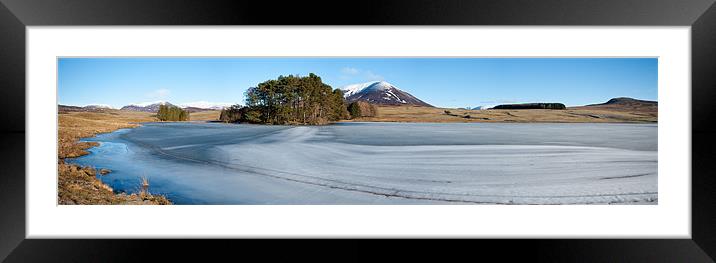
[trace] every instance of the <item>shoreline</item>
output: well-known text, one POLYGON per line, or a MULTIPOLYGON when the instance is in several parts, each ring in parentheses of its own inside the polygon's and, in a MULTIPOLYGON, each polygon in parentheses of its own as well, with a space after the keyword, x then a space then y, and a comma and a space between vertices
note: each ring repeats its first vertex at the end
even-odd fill
MULTIPOLYGON (((218 167, 204 167, 205 162, 211 164, 213 160, 222 160, 220 159, 212 159, 211 155, 203 155, 203 151, 199 150, 193 151, 195 153, 183 151, 175 153, 182 160, 189 160, 189 162, 183 161, 174 165, 168 166, 158 161, 156 162, 151 159, 145 159, 144 157, 128 155, 130 156, 116 155, 117 153, 122 154, 124 146, 119 145, 114 149, 118 150, 112 155, 92 157, 94 160, 96 165, 104 165, 117 168, 124 167, 125 165, 136 166, 140 168, 130 167, 123 168, 132 170, 126 170, 122 173, 122 177, 127 176, 126 180, 132 181, 131 176, 141 169, 145 170, 148 168, 141 168, 149 165, 157 168, 146 170, 153 174, 157 171, 161 171, 165 172, 164 180, 180 180, 178 179, 173 179, 175 175, 186 175, 186 178, 191 178, 195 175, 204 172, 209 173, 213 173, 211 169, 218 169, 225 171, 225 169, 234 169, 238 172, 245 173, 243 172, 255 173, 254 176, 260 176, 260 180, 254 181, 249 180, 247 181, 241 180, 235 185, 231 185, 232 180, 228 180, 222 183, 216 183, 221 181, 212 181, 207 185, 220 185, 226 188, 206 187, 202 187, 204 180, 185 179, 185 182, 191 182, 191 184, 196 190, 201 189, 205 194, 198 194, 192 191, 191 193, 200 196, 206 196, 211 199, 212 194, 206 195, 206 193, 223 192, 229 192, 234 191, 238 192, 251 193, 254 191, 250 189, 263 189, 263 187, 272 186, 268 188, 278 187, 275 189, 282 189, 281 184, 265 184, 265 181, 271 181, 271 178, 281 179, 281 181, 297 182, 301 183, 308 182, 307 187, 314 187, 313 183, 329 183, 326 185, 331 185, 337 189, 348 187, 348 189, 354 189, 352 184, 333 184, 333 181, 324 181, 320 178, 328 178, 319 176, 321 174, 320 170, 327 171, 336 170, 329 167, 331 166, 324 166, 317 170, 304 170, 300 164, 310 164, 313 157, 306 157, 309 159, 295 159, 304 154, 307 156, 319 156, 318 159, 328 159, 319 157, 322 156, 334 156, 335 153, 349 153, 356 149, 360 149, 362 152, 367 153, 372 149, 378 151, 375 153, 386 152, 384 147, 380 147, 380 141, 377 145, 373 143, 361 144, 361 146, 355 146, 356 144, 345 141, 341 141, 340 145, 333 144, 334 141, 325 141, 327 144, 314 144, 316 138, 323 138, 317 131, 321 127, 261 127, 257 125, 253 125, 249 127, 242 128, 238 125, 234 127, 231 126, 219 125, 212 127, 206 125, 210 129, 224 127, 226 133, 222 132, 220 133, 225 137, 217 138, 221 141, 225 141, 220 138, 235 138, 235 135, 241 134, 245 134, 244 129, 259 129, 254 131, 260 131, 260 134, 266 134, 269 136, 250 136, 241 142, 237 141, 226 147, 221 147, 220 152, 225 154, 229 154, 243 161, 235 165, 223 166, 228 164, 221 162, 215 163, 218 167), (268 162, 271 166, 259 165, 259 162, 255 162, 255 160, 265 160, 265 156, 270 156, 270 152, 280 152, 294 157, 285 160, 294 165, 288 164, 283 169, 279 163, 268 162), (254 168, 246 168, 245 163, 255 164, 266 169, 254 168), (265 138, 256 142, 258 146, 251 146, 254 139, 254 137, 265 138), (303 144, 311 144, 311 151, 306 152, 307 148, 299 146, 303 144), (191 165, 195 162, 203 164, 200 165, 191 165), (237 145, 242 142, 246 142, 246 145, 237 145), (292 171, 289 173, 284 173, 280 171, 292 171), (325 155, 315 155, 320 153, 325 153, 325 155), (140 162, 136 162, 132 160, 143 160, 140 162), (193 170, 193 168, 200 169, 202 170, 193 170), (200 153, 201 155, 196 155, 196 153, 200 153), (314 179, 315 175, 319 177, 314 179), (242 166, 238 164, 243 163, 242 166), (287 128, 289 130, 283 130, 287 128), (353 148, 354 146, 359 148, 353 148), (182 166, 186 164, 188 166, 182 166)), ((516 146, 507 146, 507 148, 500 148, 504 146, 480 145, 472 145, 456 146, 460 148, 455 148, 454 144, 450 143, 448 139, 440 140, 448 142, 442 142, 426 143, 429 144, 438 146, 428 146, 435 150, 444 150, 457 151, 464 154, 465 147, 475 147, 477 151, 489 156, 495 152, 493 148, 514 151, 513 147, 517 147, 519 152, 522 152, 522 144, 529 145, 533 145, 528 141, 540 141, 539 136, 534 139, 519 143, 515 142, 516 146)), ((154 125, 150 128, 141 132, 142 136, 140 137, 148 138, 156 138, 168 131, 181 132, 177 129, 182 128, 187 129, 189 134, 193 134, 197 135, 197 132, 204 129, 205 125, 193 125, 189 123, 177 124, 177 127, 173 124, 164 125, 160 124, 154 125)), ((191 145, 193 146, 186 149, 191 149, 196 143, 195 141, 188 139, 187 140, 173 141, 170 139, 165 139, 162 141, 157 141, 156 144, 150 142, 147 146, 158 145, 162 145, 162 147, 174 148, 176 146, 191 145)), ((455 182, 461 179, 451 178, 441 178, 443 176, 439 173, 425 173, 429 176, 440 177, 436 180, 425 180, 421 177, 421 182, 429 182, 431 184, 442 185, 439 187, 446 187, 451 188, 450 183, 446 184, 440 184, 444 180, 455 182)), ((375 158, 373 154, 368 154, 364 155, 358 155, 356 161, 347 163, 339 162, 330 162, 336 164, 334 167, 354 167, 350 164, 359 165, 366 162, 358 160, 361 158, 367 160, 375 158)), ((470 138, 479 138, 481 135, 477 135, 470 137, 462 137, 465 136, 472 136, 469 134, 478 134, 482 132, 475 133, 470 130, 463 130, 458 128, 453 130, 462 131, 460 136, 454 136, 456 138, 462 138, 463 141, 470 138)), ((525 148, 532 149, 539 153, 546 149, 552 151, 561 151, 564 149, 558 149, 554 150, 552 146, 549 145, 545 146, 530 146, 525 148)), ((458 156, 452 156, 451 158, 445 159, 440 159, 440 163, 446 160, 452 160, 452 163, 462 165, 467 163, 461 160, 470 161, 466 157, 454 158, 458 156)), ((344 126, 338 134, 347 134, 363 131, 361 128, 355 129, 349 126, 341 125, 337 126, 344 126)), ((624 172, 612 171, 612 174, 600 175, 593 175, 597 177, 619 177, 628 174, 624 172)), ((179 190, 168 188, 163 190, 176 195, 180 197, 183 190, 179 190)), ((592 150, 579 147, 574 148, 568 145, 558 146, 572 148, 577 152, 582 152, 588 150, 591 152, 592 150)), ((121 138, 117 136, 111 136, 112 139, 101 141, 118 142, 123 142, 122 140, 127 138, 121 138), (120 139, 119 141, 115 141, 115 139, 120 139)), ((655 125, 633 125, 644 127, 638 129, 648 129, 652 131, 656 130, 655 125)), ((615 181, 611 178, 608 180, 596 180, 597 183, 608 185, 615 181)), ((430 163, 437 160, 436 157, 423 156, 427 162, 418 162, 421 163, 430 163)), ((162 160, 165 160, 165 157, 173 157, 175 156, 173 152, 161 153, 168 156, 157 157, 162 160)), ((434 130, 428 125, 418 129, 430 133, 434 130)), ((579 126, 581 130, 590 130, 589 125, 575 125, 575 127, 579 126)), ((393 131, 397 131, 401 130, 402 125, 388 125, 393 127, 393 131)), ((491 165, 487 167, 496 167, 495 163, 487 159, 484 164, 491 165)), ((570 125, 560 125, 564 131, 571 131, 570 125)), ((504 142, 506 137, 511 142, 510 135, 504 135, 499 141, 504 142)), ((419 146, 414 148, 420 153, 424 152, 422 148, 423 146, 419 146)), ((352 182, 351 176, 347 176, 343 182, 352 182)), ((414 144, 411 142, 410 142, 394 146, 400 146, 405 145, 409 146, 414 144)), ((376 193, 382 193, 383 190, 370 188, 376 193)), ((389 170, 379 168, 371 169, 375 171, 387 171, 389 170)), ((404 158, 398 154, 393 154, 393 158, 404 158)), ((395 163, 393 162, 384 162, 384 164, 389 165, 382 168, 390 168, 389 163, 395 163)), ((601 152, 605 149, 597 149, 594 153, 596 154, 601 152)), ((611 125, 603 125, 604 129, 610 129, 611 125)), ((436 152, 434 156, 447 157, 444 155, 441 156, 439 152, 436 152)), ((600 144, 596 146, 611 148, 607 145, 600 144)), ((493 128, 492 133, 502 133, 498 130, 494 130, 493 128)), ((448 138, 453 136, 438 136, 441 138, 448 138)), ((421 125, 413 125, 411 126, 404 126, 407 127, 418 127, 421 125)), ((400 147, 403 149, 410 149, 413 147, 400 147)), ((518 131, 514 133, 509 134, 521 134, 523 133, 518 131)), ((138 139, 140 142, 139 137, 128 136, 132 138, 138 139)), ((535 161, 536 164, 545 163, 540 161, 535 161)), ((524 131, 531 128, 519 128, 524 131)), ((438 128, 438 131, 445 131, 445 129, 438 128)), ((249 134, 253 134, 252 130, 248 130, 249 134)), ((358 135, 357 139, 361 139, 362 135, 358 135)), ((460 173, 452 173, 453 177, 460 173)), ((177 202, 182 203, 181 199, 177 199, 177 202)), ((608 156, 603 154, 598 154, 598 156, 608 156)), ((413 196, 412 195, 405 197, 409 199, 413 196)), ((337 158, 341 160, 348 160, 344 158, 337 158)), ((494 168, 487 168, 487 170, 494 170, 494 168)), ((619 143, 615 142, 617 145, 624 146, 619 143)), ((617 163, 617 165, 625 165, 622 163, 617 163)), ((432 166, 428 165, 424 168, 429 168, 432 166)), ((392 136, 387 141, 394 139, 392 136)), ((462 126, 467 127, 463 125, 453 126, 454 127, 462 126)), ((599 133, 592 132, 592 134, 601 134, 599 133)), ((540 132, 540 134, 547 134, 544 132, 540 132)), ((381 160, 391 160, 389 159, 385 159, 381 158, 381 160)), ((497 126, 500 127, 510 127, 508 126, 497 126)), ((549 154, 548 154, 543 157, 547 158, 549 154)), ((145 127, 149 127, 151 125, 145 125, 145 127)), ((91 164, 94 162, 84 162, 91 164)), ((629 174, 634 174, 637 172, 632 172, 629 174)), ((647 176, 653 178, 654 175, 647 176)), ((130 151, 133 152, 142 152, 140 151, 130 151)), ((311 167, 311 165, 307 165, 306 167, 311 167)), ((633 126, 631 125, 622 125, 625 126, 633 126)), ((634 179, 625 179, 628 180, 636 180, 634 179)), ((503 143, 495 143, 499 145, 503 143)), ((469 159, 473 161, 477 159, 469 159)), ((221 180, 221 178, 217 178, 217 180, 221 180)), ((616 126, 623 126, 621 125, 613 125, 616 126)), ((395 133, 387 133, 390 134, 397 134, 395 133)), ((184 179, 184 176, 179 177, 184 179)), ((360 189, 367 190, 361 187, 360 189)), ((398 195, 403 197, 403 194, 398 195)), ((346 195, 347 199, 350 196, 346 195)), ((328 176, 332 178, 333 175, 328 176)), ((628 129, 632 128, 624 127, 628 129)), ((419 135, 422 132, 418 132, 419 135)), ((591 168, 586 170, 592 170, 591 168)), ((442 171, 440 168, 438 171, 442 171)), ((250 178, 253 176, 247 176, 250 178)), ((449 194, 451 191, 447 191, 449 194)), ((378 126, 383 126, 379 124, 378 126)), ((638 178, 643 178, 639 176, 638 178)), ((430 177, 426 179, 431 179, 430 177)), ((601 191, 596 192, 601 193, 601 191)))
POLYGON ((73 114, 69 113, 58 114, 58 159, 57 163, 58 179, 58 205, 108 205, 113 204, 136 205, 167 205, 172 204, 166 197, 159 195, 153 195, 149 192, 141 191, 137 193, 115 193, 113 189, 97 177, 104 176, 112 172, 107 169, 76 165, 66 161, 67 158, 77 158, 89 154, 88 149, 98 146, 98 142, 86 142, 81 139, 94 137, 99 134, 110 133, 120 129, 138 127, 147 120, 152 120, 147 114, 139 114, 128 119, 116 117, 109 113, 93 113, 81 112, 73 114))
MULTIPOLYGON (((580 122, 558 121, 460 121, 446 121, 442 122, 432 121, 413 121, 393 120, 395 121, 383 120, 376 121, 357 119, 359 120, 341 120, 330 124, 347 123, 414 123, 437 124, 448 124, 453 123, 458 124, 462 123, 467 124, 477 123, 500 124, 658 124, 658 121, 630 121, 618 122, 614 121, 606 122, 580 122)), ((303 126, 301 125, 290 125, 293 126, 303 126)), ((316 126, 321 126, 319 125, 313 125, 316 126)))
POLYGON ((377 117, 363 117, 352 120, 343 120, 342 122, 360 121, 365 122, 404 122, 419 123, 423 122, 432 123, 658 123, 658 112, 654 109, 621 109, 572 107, 562 110, 534 109, 498 109, 476 110, 444 108, 412 106, 377 106, 377 117))
POLYGON ((396 123, 431 124, 640 124, 644 125, 653 124, 658 124, 658 121, 629 121, 619 122, 615 121, 603 122, 586 122, 550 121, 460 121, 462 122, 454 121, 427 121, 393 120, 376 120, 354 119, 349 120, 342 120, 319 125, 303 124, 264 124, 250 123, 232 122, 210 121, 162 122, 147 122, 150 123, 179 123, 202 124, 218 123, 221 124, 238 124, 245 125, 268 126, 306 127, 315 126, 317 127, 351 123, 396 123))
MULTIPOLYGON (((97 112, 66 112, 58 114, 58 204, 62 205, 81 204, 171 204, 171 201, 160 195, 152 195, 148 192, 130 193, 126 192, 116 193, 109 185, 102 182, 101 175, 112 171, 102 171, 100 167, 94 168, 71 163, 65 158, 77 158, 89 154, 88 149, 99 146, 98 142, 82 141, 86 138, 91 138, 101 134, 114 132, 120 129, 136 128, 148 123, 171 123, 166 121, 159 121, 152 113, 123 111, 116 110, 97 112)), ((463 117, 444 114, 444 109, 427 108, 409 109, 409 118, 391 118, 390 113, 376 117, 368 117, 333 122, 322 125, 297 125, 289 124, 276 126, 296 127, 303 126, 316 126, 369 123, 410 123, 421 124, 482 123, 537 124, 617 124, 640 125, 659 125, 656 116, 651 116, 655 121, 606 121, 592 121, 592 118, 583 118, 578 121, 562 121, 549 118, 536 119, 518 118, 528 114, 547 114, 547 116, 558 116, 548 114, 564 114, 566 111, 550 111, 514 110, 507 114, 503 110, 495 111, 480 111, 486 114, 501 114, 517 119, 512 121, 497 119, 487 121, 475 118, 468 119, 463 117), (414 110, 431 110, 433 115, 428 116, 414 110), (429 118, 436 116, 435 111, 442 119, 429 118)), ((216 121, 208 113, 206 117, 179 123, 196 124, 208 124, 212 123, 235 124, 216 121)), ((451 113, 464 114, 456 109, 451 113)), ((247 124, 251 125, 267 125, 265 124, 247 124)), ((393 109, 403 110, 400 108, 388 108, 393 109)), ((471 114, 478 115, 468 111, 471 114)))

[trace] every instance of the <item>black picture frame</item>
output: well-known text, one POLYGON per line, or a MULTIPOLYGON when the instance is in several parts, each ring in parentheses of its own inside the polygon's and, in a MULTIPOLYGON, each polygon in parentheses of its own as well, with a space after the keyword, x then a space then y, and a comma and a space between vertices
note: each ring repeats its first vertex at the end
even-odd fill
POLYGON ((716 97, 716 8, 713 0, 543 0, 539 1, 513 0, 468 1, 464 0, 420 1, 400 0, 378 1, 362 1, 358 4, 348 6, 341 1, 190 1, 153 0, 135 1, 91 0, 0 0, 0 105, 1 109, 0 163, 0 258, 8 262, 63 261, 131 261, 139 257, 132 252, 159 243, 176 251, 195 250, 197 243, 218 254, 233 246, 229 240, 95 240, 72 240, 26 239, 25 230, 25 143, 25 56, 26 26, 152 25, 427 25, 450 26, 481 25, 503 25, 674 26, 691 26, 692 176, 691 239, 687 239, 543 240, 481 240, 479 246, 489 253, 500 253, 491 248, 508 246, 520 251, 511 255, 499 254, 502 258, 528 255, 535 258, 553 261, 604 262, 713 262, 716 255, 716 170, 716 129, 712 122, 716 115, 713 102, 716 97), (270 16, 261 10, 271 10, 270 16))

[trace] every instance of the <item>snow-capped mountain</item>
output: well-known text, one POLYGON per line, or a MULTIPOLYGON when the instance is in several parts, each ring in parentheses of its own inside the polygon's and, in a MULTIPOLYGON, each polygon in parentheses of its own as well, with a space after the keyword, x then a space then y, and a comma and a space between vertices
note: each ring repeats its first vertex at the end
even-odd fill
POLYGON ((363 83, 348 85, 340 89, 344 92, 344 97, 350 97, 350 96, 355 94, 374 84, 378 83, 379 82, 365 82, 367 83, 363 83))
POLYGON ((155 104, 164 105, 168 103, 170 104, 169 102, 162 100, 157 101, 147 102, 133 103, 126 106, 131 106, 146 107, 155 104))
POLYGON ((152 112, 158 112, 160 105, 176 106, 166 101, 155 101, 157 102, 152 102, 136 103, 125 106, 120 109, 121 110, 133 111, 152 112))
POLYGON ((387 105, 414 105, 432 107, 431 105, 419 99, 389 83, 384 81, 375 81, 377 82, 372 82, 349 85, 342 88, 345 97, 348 102, 361 101, 365 101, 372 104, 387 105))
POLYGON ((206 109, 217 110, 221 110, 227 107, 229 107, 235 104, 235 103, 210 102, 207 101, 198 101, 194 102, 191 102, 187 103, 179 104, 180 107, 185 108, 191 108, 206 109))
POLYGON ((152 112, 158 112, 160 104, 161 105, 176 106, 184 109, 190 112, 195 112, 213 110, 221 110, 234 104, 231 103, 214 103, 205 101, 201 101, 186 103, 175 105, 166 101, 154 101, 156 102, 151 102, 135 103, 122 107, 121 110, 133 111, 152 112))
POLYGON ((109 105, 105 104, 89 104, 87 105, 86 105, 82 108, 89 109, 115 109, 109 105))

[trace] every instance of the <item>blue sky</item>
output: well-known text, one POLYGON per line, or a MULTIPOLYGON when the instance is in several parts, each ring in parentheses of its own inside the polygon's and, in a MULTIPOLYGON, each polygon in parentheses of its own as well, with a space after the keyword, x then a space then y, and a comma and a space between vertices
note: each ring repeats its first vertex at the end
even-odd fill
POLYGON ((245 90, 266 80, 275 78, 280 75, 306 75, 314 73, 322 77, 323 81, 335 88, 351 84, 382 80, 386 81, 433 105, 441 107, 469 107, 510 103, 535 102, 561 102, 569 106, 573 106, 604 102, 613 97, 629 97, 648 100, 657 100, 657 58, 652 58, 60 58, 58 62, 58 103, 68 105, 106 104, 116 107, 136 103, 163 100, 178 104, 200 101, 243 104, 245 90))

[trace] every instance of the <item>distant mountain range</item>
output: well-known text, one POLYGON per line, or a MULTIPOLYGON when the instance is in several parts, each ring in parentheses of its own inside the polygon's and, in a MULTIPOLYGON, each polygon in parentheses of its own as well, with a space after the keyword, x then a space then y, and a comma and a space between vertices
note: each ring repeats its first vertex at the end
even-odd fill
POLYGON ((114 108, 110 106, 105 104, 91 104, 83 107, 83 108, 88 109, 94 110, 107 109, 112 109, 114 108))
MULTIPOLYGON (((625 97, 616 97, 618 98, 613 98, 604 103, 592 104, 581 106, 573 106, 568 108, 592 108, 596 109, 599 108, 615 110, 628 110, 651 111, 656 111, 658 108, 658 102, 655 101, 641 100, 625 97)), ((519 107, 522 106, 536 106, 532 108, 556 108, 554 107, 546 107, 550 104, 558 105, 560 109, 564 106, 560 103, 525 103, 521 104, 505 104, 490 106, 485 106, 467 107, 461 109, 482 110, 491 109, 526 108, 531 108, 529 107, 519 107)))
POLYGON ((658 112, 658 101, 653 101, 641 100, 625 97, 620 97, 611 99, 604 103, 596 104, 592 104, 584 106, 578 107, 571 107, 577 109, 600 110, 625 111, 628 112, 639 112, 645 114, 652 115, 656 115, 658 112))
POLYGON ((342 88, 345 97, 348 102, 363 101, 373 104, 382 105, 409 105, 431 107, 433 106, 423 101, 387 82, 383 81, 374 81, 376 82, 371 82, 349 85, 342 88))
POLYGON ((237 103, 216 102, 200 101, 196 101, 198 102, 193 102, 181 104, 178 106, 186 109, 188 108, 199 109, 207 110, 205 109, 216 110, 221 110, 236 104, 237 103))
MULTIPOLYGON (((164 101, 157 101, 155 102, 136 103, 121 107, 120 110, 146 112, 158 112, 160 106, 163 105, 176 106, 186 110, 189 112, 196 112, 214 110, 221 110, 232 105, 229 103, 213 103, 202 101, 177 105, 164 101)), ((98 104, 92 104, 94 105, 79 106, 59 105, 59 111, 96 111, 115 110, 111 106, 98 104)))
POLYGON ((171 106, 176 106, 168 102, 162 101, 159 102, 151 103, 150 104, 144 103, 132 104, 125 106, 123 106, 120 110, 132 111, 149 112, 158 112, 160 106, 164 105, 171 106))
POLYGON ((160 106, 165 105, 179 107, 186 110, 190 112, 194 112, 212 110, 221 110, 232 105, 229 103, 220 103, 198 102, 177 105, 164 101, 158 101, 156 102, 144 103, 140 103, 128 105, 121 108, 120 110, 134 111, 149 112, 158 112, 160 106))
POLYGON ((653 101, 641 100, 625 97, 617 97, 619 98, 614 98, 604 103, 587 105, 585 106, 611 106, 632 107, 657 107, 659 102, 653 101))
MULTIPOLYGON (((407 105, 433 107, 433 106, 423 101, 387 82, 383 81, 372 82, 350 85, 343 87, 344 95, 348 102, 361 101, 365 101, 372 104, 397 106, 402 105, 407 105)), ((160 105, 167 105, 180 107, 190 112, 196 112, 214 110, 221 110, 232 105, 231 103, 213 103, 204 101, 188 103, 176 105, 166 101, 154 101, 156 102, 135 103, 121 107, 120 110, 146 112, 158 112, 160 105)), ((658 111, 658 101, 641 100, 625 97, 617 97, 609 100, 603 103, 580 106, 569 108, 585 108, 598 109, 621 110, 654 112, 658 111)), ((84 106, 77 106, 59 105, 59 111, 97 111, 114 110, 116 109, 108 105, 100 104, 92 104, 84 106)), ((474 110, 482 110, 490 108, 486 106, 478 106, 470 109, 474 110)), ((499 105, 494 108, 498 108, 505 105, 499 105)))

